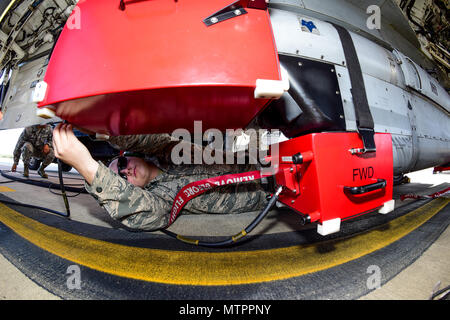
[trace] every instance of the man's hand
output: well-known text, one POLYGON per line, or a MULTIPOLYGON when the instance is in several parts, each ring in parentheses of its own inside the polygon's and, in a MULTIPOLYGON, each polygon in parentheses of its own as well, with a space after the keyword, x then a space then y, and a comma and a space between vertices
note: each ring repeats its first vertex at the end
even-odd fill
POLYGON ((43 152, 44 154, 48 154, 50 150, 50 148, 48 144, 45 144, 43 148, 43 152))
POLYGON ((17 164, 15 163, 12 165, 11 172, 16 172, 17 166, 17 164))
POLYGON ((60 122, 53 132, 53 144, 55 155, 56 157, 77 170, 85 179, 87 183, 91 184, 98 168, 98 164, 91 156, 88 150, 76 137, 73 132, 72 125, 62 124, 60 122))

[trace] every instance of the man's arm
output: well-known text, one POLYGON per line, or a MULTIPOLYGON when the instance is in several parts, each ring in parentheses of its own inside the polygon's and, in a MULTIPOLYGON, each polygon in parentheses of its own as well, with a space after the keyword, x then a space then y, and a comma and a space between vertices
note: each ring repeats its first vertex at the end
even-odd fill
POLYGON ((55 156, 77 170, 84 178, 88 184, 91 184, 98 168, 98 163, 93 159, 88 150, 76 137, 73 132, 71 125, 64 124, 60 124, 53 130, 53 145, 55 156))
POLYGON ((85 146, 77 139, 73 133, 71 125, 60 124, 54 129, 53 136, 53 141, 55 156, 74 168, 83 176, 86 181, 85 188, 107 211, 111 217, 122 222, 126 226, 136 229, 155 230, 166 226, 168 222, 170 207, 169 199, 164 199, 133 185, 117 175, 100 163, 94 160, 85 146))
POLYGON ((109 138, 108 142, 116 148, 116 149, 130 151, 153 155, 159 154, 163 154, 169 150, 175 145, 179 143, 179 140, 173 138, 168 134, 146 134, 144 135, 132 135, 114 136, 109 138))
MULTIPOLYGON (((174 163, 172 156, 172 149, 176 152, 175 156, 178 156, 180 151, 182 151, 184 156, 187 153, 190 162, 184 164, 194 163, 194 155, 199 153, 202 158, 205 147, 185 140, 179 139, 168 134, 148 134, 146 135, 130 135, 110 137, 109 142, 115 149, 138 152, 148 155, 156 156, 161 163, 174 163)), ((214 152, 221 154, 224 159, 226 158, 222 150, 215 150, 214 152)), ((223 164, 225 160, 222 161, 223 164)))

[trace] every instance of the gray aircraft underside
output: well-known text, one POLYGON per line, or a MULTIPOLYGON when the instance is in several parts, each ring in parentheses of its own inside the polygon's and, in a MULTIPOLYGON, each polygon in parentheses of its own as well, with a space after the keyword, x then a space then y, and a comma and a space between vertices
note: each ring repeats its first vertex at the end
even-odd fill
MULTIPOLYGON (((367 1, 345 0, 270 0, 269 9, 275 42, 280 56, 280 64, 285 67, 291 79, 304 80, 303 75, 309 75, 313 81, 329 80, 337 85, 327 101, 328 105, 323 107, 333 114, 344 131, 357 131, 357 126, 349 73, 342 42, 334 24, 344 27, 350 32, 359 60, 375 132, 392 134, 394 166, 394 175, 450 163, 450 98, 444 87, 448 81, 441 71, 437 78, 425 70, 436 69, 436 61, 431 60, 423 51, 415 33, 397 2, 390 0, 371 0, 367 1), (369 28, 368 20, 375 11, 367 11, 369 7, 376 5, 380 10, 380 24, 378 28, 369 28), (329 74, 314 73, 316 65, 322 73, 329 69, 329 74), (292 68, 291 61, 297 61, 298 68, 292 68)), ((20 128, 39 123, 62 121, 58 118, 43 119, 36 116, 36 104, 31 101, 36 83, 43 80, 54 38, 46 35, 34 36, 40 40, 39 46, 22 45, 17 39, 8 45, 9 49, 16 52, 16 61, 12 64, 6 63, 9 55, 4 42, 17 19, 9 18, 9 23, 2 23, 0 38, 2 45, 0 65, 4 68, 4 85, 9 78, 8 90, 4 94, 2 109, 4 117, 0 124, 0 129, 20 128)), ((44 1, 39 9, 22 28, 36 30, 46 9, 57 4, 60 19, 67 19, 75 1, 44 1)), ((284 112, 285 126, 294 125, 304 111, 289 94, 285 92, 282 106, 278 106, 284 112)), ((17 18, 26 10, 26 5, 15 8, 17 18)), ((320 95, 320 86, 317 86, 315 96, 320 95)), ((303 133, 301 129, 292 135, 303 133)))

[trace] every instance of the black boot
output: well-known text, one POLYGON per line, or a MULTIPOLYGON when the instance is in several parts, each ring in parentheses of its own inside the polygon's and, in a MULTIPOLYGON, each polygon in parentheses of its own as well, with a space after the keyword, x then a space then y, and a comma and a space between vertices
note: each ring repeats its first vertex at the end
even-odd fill
POLYGON ((24 167, 23 176, 27 178, 29 177, 29 167, 25 165, 24 167))
POLYGON ((43 167, 41 165, 40 167, 37 172, 38 172, 38 173, 42 178, 47 179, 48 179, 48 175, 45 172, 43 167))

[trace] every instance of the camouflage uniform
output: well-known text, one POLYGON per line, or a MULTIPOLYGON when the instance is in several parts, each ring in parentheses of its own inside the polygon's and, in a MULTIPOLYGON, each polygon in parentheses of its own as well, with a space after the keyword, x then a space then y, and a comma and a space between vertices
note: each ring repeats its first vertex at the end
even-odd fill
POLYGON ((52 127, 49 125, 36 125, 25 128, 18 140, 13 154, 14 158, 14 163, 16 166, 19 162, 20 156, 22 153, 22 158, 25 167, 28 167, 32 157, 38 158, 42 161, 41 168, 43 169, 49 165, 53 160, 55 156, 54 155, 52 140, 52 127), (49 145, 49 153, 45 154, 43 150, 45 144, 49 145))
MULTIPOLYGON (((170 211, 175 197, 180 189, 189 183, 221 175, 257 170, 254 165, 174 165, 170 160, 171 151, 173 146, 180 142, 172 140, 170 135, 151 134, 153 135, 146 135, 112 137, 109 142, 123 150, 146 153, 146 161, 150 161, 160 169, 160 174, 143 188, 135 186, 123 179, 99 162, 99 168, 91 185, 85 184, 87 191, 105 208, 112 218, 120 221, 130 228, 146 230, 154 230, 166 227, 169 221, 170 211)), ((214 214, 237 213, 261 210, 267 203, 267 196, 271 193, 264 190, 259 180, 218 187, 198 196, 187 203, 180 213, 205 213, 214 214)), ((200 147, 190 144, 193 149, 200 147)))

